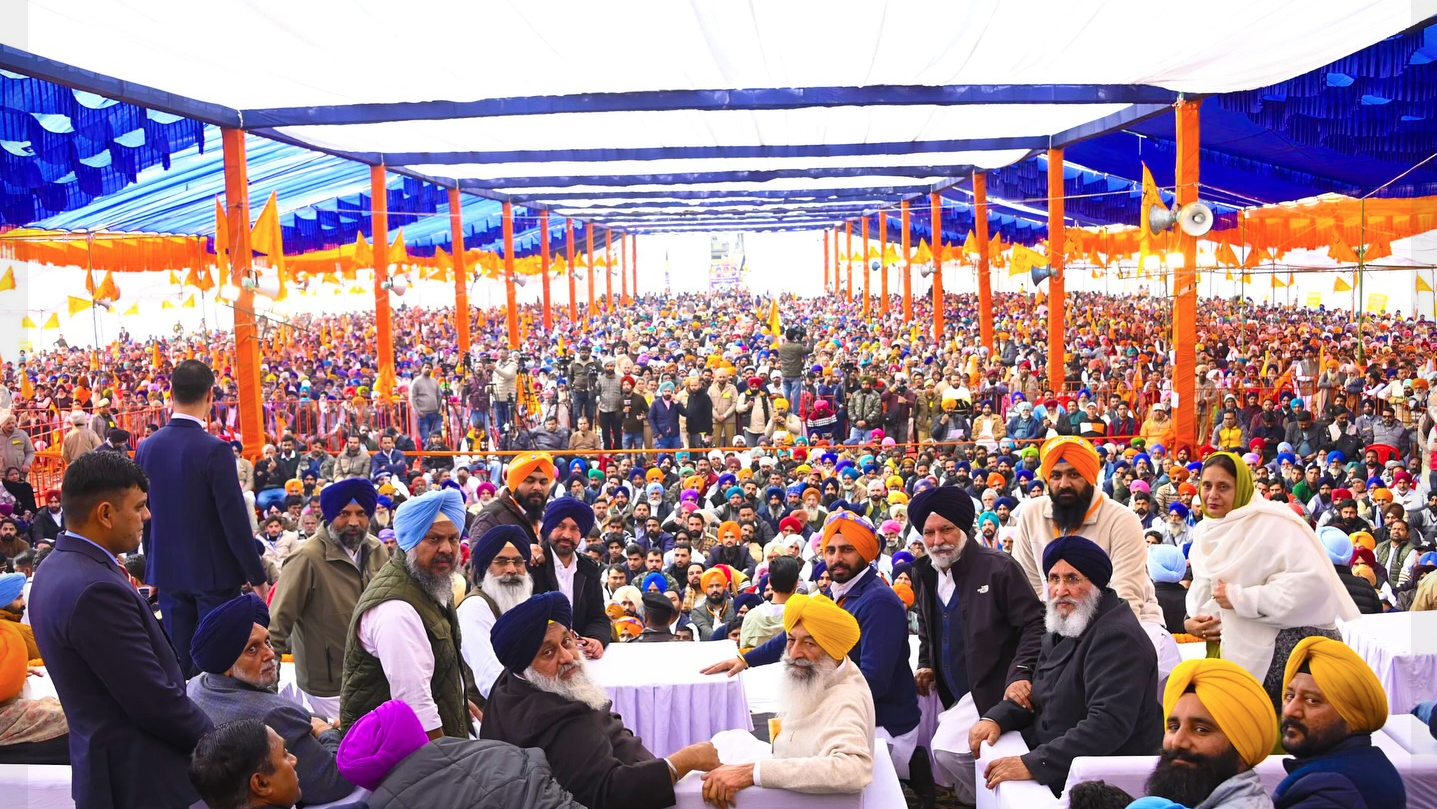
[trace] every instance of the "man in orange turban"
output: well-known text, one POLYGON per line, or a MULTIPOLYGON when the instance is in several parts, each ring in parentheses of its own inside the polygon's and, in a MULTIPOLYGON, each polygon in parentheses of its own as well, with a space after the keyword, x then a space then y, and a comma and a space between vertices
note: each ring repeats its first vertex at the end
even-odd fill
MULTIPOLYGON (((822 531, 822 557, 833 583, 831 592, 838 606, 849 613, 860 627, 861 637, 848 655, 850 661, 856 661, 871 690, 877 725, 876 735, 889 741, 889 750, 900 778, 911 779, 917 792, 932 792, 933 778, 927 750, 918 748, 918 722, 920 718, 914 676, 908 661, 906 608, 895 591, 882 580, 872 563, 880 552, 875 529, 867 519, 841 508, 829 516, 822 531)), ((747 653, 704 669, 706 675, 727 671, 731 676, 748 667, 778 662, 786 649, 787 635, 783 633, 747 653)))
MULTIPOLYGON (((513 457, 510 461, 505 476, 505 487, 471 520, 466 533, 468 537, 481 537, 490 529, 498 525, 507 524, 517 525, 524 529, 530 538, 531 547, 539 544, 539 531, 556 472, 552 457, 548 453, 532 452, 513 457)), ((536 551, 534 558, 537 564, 545 559, 541 551, 536 551)))
POLYGON ((1158 652, 1160 678, 1165 678, 1181 660, 1176 643, 1167 631, 1147 567, 1147 548, 1138 514, 1107 497, 1098 486, 1100 458, 1089 441, 1070 435, 1047 440, 1041 448, 1039 474, 1046 482, 1050 494, 1027 501, 1018 512, 1012 552, 1040 599, 1045 596, 1045 576, 1040 566, 1045 548, 1057 538, 1077 534, 1092 541, 1108 554, 1112 564, 1111 588, 1128 604, 1151 637, 1158 652))

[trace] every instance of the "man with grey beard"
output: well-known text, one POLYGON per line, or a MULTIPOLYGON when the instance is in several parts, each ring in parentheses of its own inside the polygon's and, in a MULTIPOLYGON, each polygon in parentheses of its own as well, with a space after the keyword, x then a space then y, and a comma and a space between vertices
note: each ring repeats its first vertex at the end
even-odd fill
POLYGON ((440 737, 469 738, 472 732, 471 719, 479 719, 478 708, 465 697, 473 688, 472 673, 460 654, 462 636, 454 603, 453 579, 460 550, 460 536, 466 517, 461 495, 452 488, 439 489, 405 501, 395 512, 394 531, 399 551, 378 573, 358 600, 350 626, 342 678, 340 720, 344 727, 393 697, 411 705, 431 739, 440 737))
POLYGON ((675 805, 673 784, 693 770, 710 771, 720 766, 714 746, 707 742, 690 745, 663 759, 654 757, 611 710, 607 693, 587 676, 585 658, 575 637, 571 604, 561 591, 538 594, 499 617, 490 634, 494 652, 504 669, 492 689, 480 730, 481 738, 507 742, 521 748, 542 748, 558 783, 587 809, 659 809, 675 805))
POLYGON ((186 693, 217 726, 240 719, 260 718, 284 740, 286 749, 300 760, 294 766, 306 800, 318 804, 341 800, 353 792, 354 786, 339 773, 334 759, 342 737, 335 724, 315 716, 273 690, 279 679, 279 656, 270 643, 270 612, 258 597, 246 593, 212 610, 198 625, 191 646, 192 659, 201 673, 189 680, 186 693))
POLYGON ((1042 641, 1044 608, 1032 589, 1021 566, 1007 554, 972 541, 967 534, 975 516, 972 498, 959 487, 942 486, 926 489, 914 497, 908 508, 909 523, 922 537, 928 554, 914 561, 912 575, 919 628, 919 653, 915 681, 920 695, 936 689, 943 707, 931 745, 935 778, 954 789, 960 803, 975 802, 976 778, 968 735, 981 716, 1007 698, 1026 708, 1031 707, 1032 679, 1042 641))
POLYGON ((1161 749, 1164 719, 1157 698, 1158 670, 1156 652, 1129 605, 1108 587, 1114 568, 1105 550, 1086 538, 1070 535, 1048 542, 1041 559, 1047 585, 1046 628, 1031 690, 1031 709, 1008 698, 986 713, 970 732, 970 746, 976 759, 982 742, 994 743, 1004 731, 1020 730, 1031 752, 990 761, 984 775, 988 789, 1010 780, 1035 780, 1060 794, 1074 758, 1081 756, 1154 755, 1161 749))
POLYGON ((534 584, 528 570, 531 555, 527 532, 518 526, 501 524, 489 529, 471 548, 471 578, 475 585, 460 603, 457 612, 463 634, 462 653, 473 674, 478 693, 486 700, 495 680, 503 670, 494 654, 489 636, 495 621, 503 614, 526 600, 533 594, 534 584))
POLYGON ((781 660, 782 670, 777 728, 773 733, 773 757, 754 764, 722 766, 704 775, 704 801, 722 809, 735 804, 736 793, 750 786, 823 794, 858 793, 872 781, 875 714, 872 692, 857 663, 847 658, 862 633, 857 619, 826 597, 795 594, 784 604, 783 623, 787 641, 781 660))
POLYGON ((319 492, 320 508, 324 521, 311 537, 286 556, 271 605, 270 642, 279 654, 293 653, 297 684, 316 712, 328 718, 338 718, 342 667, 349 624, 361 594, 391 556, 389 550, 371 534, 371 524, 378 498, 375 487, 365 478, 350 478, 329 484, 319 492))

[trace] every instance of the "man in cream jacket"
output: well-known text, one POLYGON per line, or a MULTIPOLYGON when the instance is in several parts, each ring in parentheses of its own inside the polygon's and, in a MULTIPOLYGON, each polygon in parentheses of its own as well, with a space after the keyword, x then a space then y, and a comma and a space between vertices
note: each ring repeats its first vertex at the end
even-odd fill
POLYGON ((723 809, 734 805, 737 792, 752 785, 808 793, 859 793, 872 781, 875 717, 871 691, 856 663, 846 657, 861 635, 856 619, 825 596, 796 594, 785 603, 784 626, 788 639, 783 658, 781 705, 787 706, 774 721, 773 757, 753 764, 723 766, 704 775, 704 801, 723 809))

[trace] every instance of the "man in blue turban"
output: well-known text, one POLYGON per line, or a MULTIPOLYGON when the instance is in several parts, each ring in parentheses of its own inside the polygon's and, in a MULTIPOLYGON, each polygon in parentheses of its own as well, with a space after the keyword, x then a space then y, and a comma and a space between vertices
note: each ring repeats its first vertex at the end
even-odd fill
POLYGON ((326 718, 315 718, 310 712, 272 690, 279 680, 279 655, 269 643, 270 611, 258 597, 247 593, 218 606, 199 623, 191 644, 191 656, 201 673, 187 682, 187 694, 217 726, 240 719, 260 718, 284 739, 286 748, 299 759, 295 767, 305 799, 319 804, 337 801, 352 793, 354 788, 338 771, 334 759, 342 737, 338 729, 326 718))
POLYGON ((491 632, 494 624, 501 615, 528 600, 533 593, 534 583, 530 573, 531 556, 529 534, 517 525, 501 524, 489 529, 471 545, 471 578, 473 587, 458 606, 457 612, 463 634, 461 651, 474 676, 480 696, 486 699, 494 682, 502 669, 492 649, 491 632))
POLYGON ((600 566, 587 555, 579 552, 594 530, 595 516, 592 508, 582 500, 566 496, 550 501, 545 508, 540 529, 541 540, 544 544, 544 559, 531 569, 535 593, 562 592, 570 602, 579 647, 589 659, 598 659, 602 656, 612 636, 611 624, 604 611, 606 603, 600 566))
POLYGON ((293 654, 297 684, 315 711, 329 718, 339 717, 343 653, 355 607, 362 592, 390 559, 390 551, 373 534, 373 519, 379 498, 368 479, 356 477, 333 482, 320 491, 320 506, 324 522, 287 557, 271 603, 270 641, 278 654, 293 654))
POLYGON ((558 782, 588 809, 659 809, 675 804, 673 784, 693 770, 712 770, 720 766, 712 744, 704 742, 681 749, 664 760, 653 756, 610 709, 608 693, 590 678, 573 630, 574 617, 567 599, 559 592, 539 594, 501 616, 492 631, 493 648, 504 670, 493 687, 480 731, 481 738, 502 741, 524 748, 542 748, 558 782))
POLYGON ((976 756, 981 742, 994 743, 1003 732, 1020 730, 1031 752, 992 761, 984 773, 988 789, 1009 780, 1036 780, 1060 794, 1074 758, 1081 756, 1153 755, 1160 750, 1163 739, 1163 714, 1158 699, 1158 663, 1155 648, 1128 604, 1112 590, 1113 564, 1102 547, 1085 537, 1070 535, 1056 538, 1043 549, 1042 564, 1046 580, 1046 629, 1033 678, 1028 708, 1009 698, 985 712, 970 733, 970 745, 976 756))
POLYGON ((430 737, 448 736, 467 739, 471 734, 470 719, 478 717, 478 709, 465 697, 474 690, 472 674, 461 653, 462 635, 454 603, 455 576, 458 571, 459 544, 466 517, 461 495, 451 489, 438 489, 405 501, 396 511, 393 522, 399 552, 377 574, 359 598, 345 648, 340 711, 342 725, 347 726, 392 697, 410 704, 430 737))

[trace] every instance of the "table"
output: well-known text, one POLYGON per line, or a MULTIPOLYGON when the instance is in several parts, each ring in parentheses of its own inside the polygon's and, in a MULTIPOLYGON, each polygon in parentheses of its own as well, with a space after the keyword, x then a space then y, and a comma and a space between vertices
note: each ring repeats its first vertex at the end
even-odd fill
POLYGON ((699 673, 705 666, 737 656, 737 644, 728 640, 698 643, 611 644, 602 659, 586 661, 589 676, 606 690, 613 701, 613 709, 653 755, 665 757, 690 744, 709 740, 719 731, 735 729, 753 730, 744 684, 747 673, 731 678, 725 674, 706 676, 699 673))
MULTIPOLYGON (((751 787, 741 791, 736 799, 741 809, 906 809, 907 805, 886 742, 878 738, 875 742, 873 757, 874 764, 873 781, 859 794, 807 794, 784 790, 751 787)), ((691 773, 675 785, 676 809, 712 809, 702 800, 702 773, 691 773)))
POLYGON ((1341 631, 1343 640, 1359 654, 1375 672, 1387 692, 1391 713, 1407 713, 1419 702, 1437 697, 1437 625, 1437 612, 1397 612, 1366 616, 1343 624, 1341 631))

